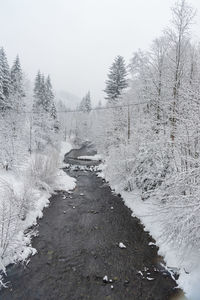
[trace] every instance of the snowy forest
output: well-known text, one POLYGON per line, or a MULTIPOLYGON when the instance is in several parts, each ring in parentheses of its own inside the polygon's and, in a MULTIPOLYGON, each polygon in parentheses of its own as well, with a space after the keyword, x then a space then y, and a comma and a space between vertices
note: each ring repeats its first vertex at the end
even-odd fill
MULTIPOLYGON (((94 141, 105 162, 102 168, 105 177, 116 191, 122 194, 126 204, 132 209, 134 214, 140 217, 145 226, 154 236, 162 254, 170 265, 176 264, 181 271, 179 282, 186 290, 190 290, 200 274, 199 256, 200 242, 200 208, 199 204, 200 186, 200 142, 199 138, 200 124, 200 50, 199 43, 193 43, 191 29, 197 12, 184 0, 178 2, 172 9, 172 21, 170 26, 164 30, 162 35, 153 41, 149 51, 142 51, 141 49, 134 53, 127 66, 122 56, 116 57, 109 71, 105 89, 106 99, 106 106, 99 105, 91 111, 85 108, 85 113, 80 112, 75 115, 78 119, 80 115, 79 126, 76 130, 78 139, 86 139, 94 141), (195 274, 193 278, 187 274, 195 274)), ((198 300, 200 294, 198 289, 198 300)))
POLYGON ((25 234, 23 233, 36 222, 37 218, 41 216, 43 207, 48 204, 48 199, 55 188, 60 186, 56 179, 60 162, 60 142, 61 140, 59 126, 50 76, 45 77, 39 70, 36 76, 33 91, 24 74, 21 67, 19 56, 17 56, 11 68, 9 67, 5 51, 2 47, 0 50, 0 121, 1 125, 0 136, 1 145, 0 158, 1 171, 0 172, 0 189, 1 193, 0 210, 0 258, 3 271, 6 265, 17 260, 23 260, 35 250, 26 246, 30 243, 31 233, 25 234))
POLYGON ((4 48, 0 49, 0 192, 0 261, 2 273, 1 285, 5 286, 4 274, 9 264, 25 260, 37 251, 30 245, 34 232, 31 227, 43 216, 42 209, 49 205, 49 198, 55 191, 64 187, 68 190, 75 187, 75 179, 66 176, 62 170, 64 155, 67 151, 69 143, 78 149, 84 142, 93 143, 102 162, 96 169, 100 175, 111 187, 115 193, 121 195, 126 206, 130 208, 134 217, 139 218, 145 230, 151 234, 159 248, 159 253, 164 259, 168 267, 172 267, 180 274, 177 283, 190 300, 200 300, 199 282, 200 278, 200 136, 200 43, 193 41, 192 27, 196 18, 196 10, 184 0, 180 0, 172 7, 172 19, 170 25, 164 29, 161 36, 154 39, 148 51, 139 50, 133 54, 128 64, 120 54, 111 63, 104 89, 105 98, 97 104, 93 104, 92 94, 88 91, 76 109, 71 109, 55 98, 50 76, 38 71, 33 85, 27 78, 22 69, 18 55, 13 64, 9 66, 4 48))

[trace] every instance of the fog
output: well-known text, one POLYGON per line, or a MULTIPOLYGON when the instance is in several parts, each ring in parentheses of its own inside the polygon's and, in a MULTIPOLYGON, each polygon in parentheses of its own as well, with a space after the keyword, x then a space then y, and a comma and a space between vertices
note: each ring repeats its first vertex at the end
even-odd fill
MULTIPOLYGON (((153 39, 162 33, 162 29, 168 25, 170 20, 170 8, 175 1, 168 0, 80 0, 0 0, 0 45, 4 47, 10 63, 15 59, 16 53, 20 55, 22 65, 24 70, 32 81, 38 69, 45 73, 51 75, 53 84, 56 90, 65 90, 80 97, 90 90, 94 102, 97 102, 104 97, 103 89, 108 69, 115 56, 119 54, 125 57, 128 64, 131 54, 139 48, 143 49, 147 49, 153 39)), ((200 1, 194 0, 189 2, 200 11, 200 1)), ((198 28, 198 22, 194 29, 194 33, 198 28)))

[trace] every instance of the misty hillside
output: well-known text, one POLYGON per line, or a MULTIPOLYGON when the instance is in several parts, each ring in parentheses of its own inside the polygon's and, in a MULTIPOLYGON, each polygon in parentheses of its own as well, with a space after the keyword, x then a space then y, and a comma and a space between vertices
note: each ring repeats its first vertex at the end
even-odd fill
POLYGON ((79 97, 69 92, 63 90, 61 91, 56 91, 55 96, 55 101, 57 102, 62 101, 68 109, 69 108, 76 108, 79 104, 81 100, 79 97))

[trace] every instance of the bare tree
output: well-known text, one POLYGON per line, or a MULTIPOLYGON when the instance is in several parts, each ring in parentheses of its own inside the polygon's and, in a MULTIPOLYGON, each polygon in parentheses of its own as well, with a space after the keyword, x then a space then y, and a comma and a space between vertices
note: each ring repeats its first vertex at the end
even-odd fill
POLYGON ((169 56, 172 67, 173 77, 172 88, 172 92, 173 100, 171 112, 171 121, 172 125, 171 136, 173 142, 175 138, 176 124, 176 114, 178 109, 178 105, 179 91, 184 74, 184 70, 186 58, 187 50, 190 40, 190 31, 193 20, 195 16, 196 12, 191 6, 189 6, 185 0, 179 0, 172 9, 172 28, 168 28, 166 32, 169 38, 171 45, 171 50, 169 56))

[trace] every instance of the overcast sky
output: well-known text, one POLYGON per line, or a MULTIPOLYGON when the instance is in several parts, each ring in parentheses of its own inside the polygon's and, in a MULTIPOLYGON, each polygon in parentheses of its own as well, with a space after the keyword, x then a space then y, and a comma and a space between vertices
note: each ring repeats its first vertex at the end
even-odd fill
MULTIPOLYGON (((143 49, 147 49, 153 39, 161 34, 162 30, 169 22, 171 14, 170 9, 175 0, 0 0, 0 44, 5 48, 10 64, 18 53, 20 56, 22 65, 24 70, 32 81, 38 69, 46 74, 50 74, 55 89, 68 91, 81 97, 90 89, 93 99, 96 102, 104 97, 103 88, 104 90, 106 76, 109 68, 115 56, 120 55, 124 56, 128 64, 131 54, 139 48, 143 49)), ((189 2, 199 10, 194 31, 199 32, 200 4, 200 0, 192 0, 189 2)))

